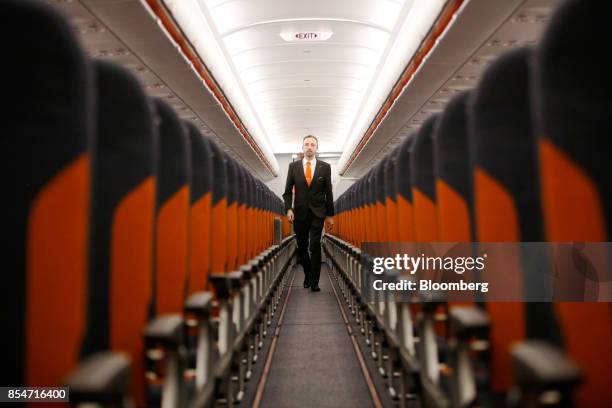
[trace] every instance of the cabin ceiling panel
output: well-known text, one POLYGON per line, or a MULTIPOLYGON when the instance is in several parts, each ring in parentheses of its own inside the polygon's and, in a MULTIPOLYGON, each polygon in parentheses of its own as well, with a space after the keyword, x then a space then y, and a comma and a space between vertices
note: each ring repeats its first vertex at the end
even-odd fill
POLYGON ((363 124, 362 117, 371 118, 380 106, 380 95, 391 89, 408 58, 396 49, 405 49, 407 54, 414 51, 410 46, 419 43, 420 37, 432 24, 444 0, 419 1, 413 0, 315 0, 302 2, 282 0, 163 0, 173 17, 205 62, 249 130, 268 141, 274 153, 300 150, 304 131, 320 138, 320 152, 339 151, 363 124), (408 31, 413 28, 413 35, 400 36, 408 31))
POLYGON ((288 61, 313 60, 328 60, 333 59, 338 60, 364 62, 371 62, 380 57, 380 53, 373 49, 358 45, 332 43, 328 43, 325 48, 305 44, 299 45, 284 43, 277 45, 250 49, 234 55, 234 59, 238 67, 252 65, 262 65, 272 63, 280 63, 288 61))
POLYGON ((268 21, 289 21, 294 23, 300 20, 327 20, 332 19, 357 21, 390 30, 393 28, 393 20, 400 11, 403 2, 398 0, 337 0, 333 1, 325 0, 296 1, 278 0, 257 1, 249 0, 207 0, 206 2, 219 30, 222 35, 248 26, 264 24, 268 21))
MULTIPOLYGON (((378 54, 382 53, 381 43, 387 41, 391 35, 390 32, 378 27, 369 26, 357 21, 318 20, 303 18, 295 13, 295 19, 284 22, 264 22, 263 24, 250 27, 224 35, 219 33, 229 53, 233 56, 240 56, 249 50, 269 52, 275 52, 283 56, 287 48, 295 48, 294 54, 306 50, 319 54, 328 53, 327 47, 339 47, 348 46, 354 49, 366 49, 378 54), (331 37, 326 41, 286 42, 280 34, 289 34, 297 32, 314 32, 321 33, 332 32, 331 37)), ((265 0, 248 0, 254 3, 265 3, 265 0)), ((295 2, 286 2, 285 8, 290 8, 295 2)), ((369 0, 373 4, 377 3, 382 0, 369 0)))
MULTIPOLYGON (((305 60, 287 61, 281 63, 260 65, 252 65, 238 70, 246 85, 250 84, 255 81, 270 79, 276 76, 297 75, 305 76, 307 80, 309 75, 332 76, 345 76, 348 78, 363 78, 371 75, 374 67, 371 63, 366 63, 333 59, 327 60, 317 60, 309 61, 305 60)), ((356 80, 358 83, 364 82, 356 80)))
MULTIPOLYGON (((254 92, 260 102, 265 102, 269 100, 288 98, 294 98, 292 99, 319 97, 320 98, 345 98, 351 101, 355 100, 360 91, 355 84, 336 84, 336 86, 329 84, 326 85, 326 81, 322 81, 314 85, 304 85, 300 84, 296 86, 288 84, 284 87, 282 83, 277 86, 272 87, 268 89, 259 89, 254 92)), ((315 79, 311 79, 311 82, 315 82, 315 79)))

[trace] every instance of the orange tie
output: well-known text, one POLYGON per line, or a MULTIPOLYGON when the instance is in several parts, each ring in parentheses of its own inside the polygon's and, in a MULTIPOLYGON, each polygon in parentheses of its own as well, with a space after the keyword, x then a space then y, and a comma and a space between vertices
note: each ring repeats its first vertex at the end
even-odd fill
POLYGON ((306 171, 305 175, 306 181, 308 186, 310 186, 312 178, 311 165, 310 161, 307 161, 306 166, 306 171))

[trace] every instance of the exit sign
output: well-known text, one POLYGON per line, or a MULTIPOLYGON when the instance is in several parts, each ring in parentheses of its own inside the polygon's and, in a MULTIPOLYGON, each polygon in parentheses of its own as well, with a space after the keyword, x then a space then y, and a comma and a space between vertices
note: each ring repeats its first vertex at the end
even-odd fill
POLYGON ((333 32, 322 32, 306 31, 301 32, 288 32, 280 33, 280 35, 285 41, 290 42, 303 42, 324 41, 328 40, 332 36, 333 32))
POLYGON ((315 40, 320 36, 315 32, 298 32, 300 33, 295 33, 294 36, 295 40, 301 41, 302 40, 315 40))

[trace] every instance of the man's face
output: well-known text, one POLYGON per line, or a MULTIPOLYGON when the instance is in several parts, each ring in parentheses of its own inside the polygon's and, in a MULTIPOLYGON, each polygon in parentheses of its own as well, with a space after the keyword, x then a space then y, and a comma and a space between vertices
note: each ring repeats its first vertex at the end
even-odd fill
POLYGON ((314 157, 317 150, 317 143, 316 139, 312 138, 305 138, 303 142, 303 149, 304 155, 307 159, 311 159, 314 157))

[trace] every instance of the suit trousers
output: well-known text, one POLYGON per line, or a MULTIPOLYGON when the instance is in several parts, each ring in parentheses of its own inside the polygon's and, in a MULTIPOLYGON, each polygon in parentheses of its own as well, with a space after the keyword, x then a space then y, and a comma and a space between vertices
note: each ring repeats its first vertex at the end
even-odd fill
POLYGON ((294 227, 297 239, 299 262, 303 267, 305 275, 304 280, 304 284, 308 284, 312 286, 318 286, 320 276, 321 262, 321 239, 324 220, 314 215, 311 210, 308 210, 308 214, 305 219, 295 220, 294 227))

